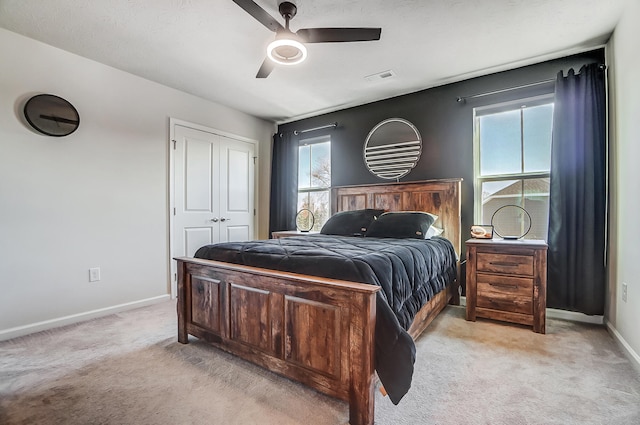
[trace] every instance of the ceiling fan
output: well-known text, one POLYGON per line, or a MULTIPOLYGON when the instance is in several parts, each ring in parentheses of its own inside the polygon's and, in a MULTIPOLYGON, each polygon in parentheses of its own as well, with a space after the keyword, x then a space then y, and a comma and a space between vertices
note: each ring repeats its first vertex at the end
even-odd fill
POLYGON ((267 54, 255 78, 265 78, 272 72, 276 63, 286 65, 294 65, 303 61, 308 54, 304 43, 351 42, 380 40, 381 28, 311 28, 301 29, 294 33, 289 28, 290 21, 297 13, 296 5, 288 1, 280 2, 279 11, 285 21, 284 27, 263 9, 252 0, 232 0, 239 6, 270 30, 276 33, 275 40, 268 45, 267 54))

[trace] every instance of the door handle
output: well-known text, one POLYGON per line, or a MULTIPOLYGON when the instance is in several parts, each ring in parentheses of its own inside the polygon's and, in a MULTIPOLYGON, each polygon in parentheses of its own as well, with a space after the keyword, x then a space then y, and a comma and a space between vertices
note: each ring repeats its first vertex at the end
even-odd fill
POLYGON ((221 217, 220 220, 222 222, 229 221, 232 219, 228 218, 221 217))
POLYGON ((214 222, 218 222, 218 218, 217 217, 213 217, 215 218, 210 219, 210 221, 216 223, 214 222))

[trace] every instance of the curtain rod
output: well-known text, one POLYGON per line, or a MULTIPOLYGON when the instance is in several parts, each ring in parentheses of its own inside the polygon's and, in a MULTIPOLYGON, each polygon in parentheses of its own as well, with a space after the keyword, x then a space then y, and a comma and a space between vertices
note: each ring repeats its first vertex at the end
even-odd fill
MULTIPOLYGON (((477 98, 506 92, 524 88, 533 87, 539 85, 548 84, 556 81, 556 78, 554 78, 532 83, 508 88, 490 92, 477 94, 466 96, 460 96, 455 100, 459 103, 464 103, 468 99, 477 98)), ((599 64, 599 70, 606 70, 607 68, 605 64, 599 64)))
POLYGON ((335 128, 338 126, 338 122, 335 122, 330 124, 322 126, 307 129, 301 130, 294 130, 292 134, 297 135, 303 133, 322 129, 331 128, 335 128))
POLYGON ((455 100, 459 103, 464 103, 468 99, 477 98, 497 94, 510 91, 531 87, 539 85, 548 84, 556 81, 555 77, 554 79, 550 79, 528 84, 503 89, 490 92, 483 93, 466 96, 460 96, 455 100))

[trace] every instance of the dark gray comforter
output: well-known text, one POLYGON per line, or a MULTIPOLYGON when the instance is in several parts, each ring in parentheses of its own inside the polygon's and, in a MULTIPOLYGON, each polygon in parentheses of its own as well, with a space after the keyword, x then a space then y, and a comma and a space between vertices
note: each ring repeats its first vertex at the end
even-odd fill
POLYGON ((258 241, 221 243, 202 247, 196 252, 195 257, 284 271, 378 285, 383 289, 377 293, 377 317, 375 335, 376 342, 375 351, 376 369, 379 377, 393 403, 397 404, 410 388, 415 358, 415 345, 407 330, 421 307, 456 277, 456 255, 452 245, 447 239, 436 237, 426 240, 310 235, 258 241))

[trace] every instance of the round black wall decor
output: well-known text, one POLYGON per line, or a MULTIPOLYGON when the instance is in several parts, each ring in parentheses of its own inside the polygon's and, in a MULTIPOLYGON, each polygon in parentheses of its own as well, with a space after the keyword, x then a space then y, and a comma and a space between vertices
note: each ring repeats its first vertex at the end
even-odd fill
POLYGON ((27 121, 37 132, 50 136, 57 137, 66 136, 74 132, 79 127, 79 116, 78 112, 73 105, 63 98, 49 94, 42 94, 31 97, 24 106, 24 114, 27 121))

